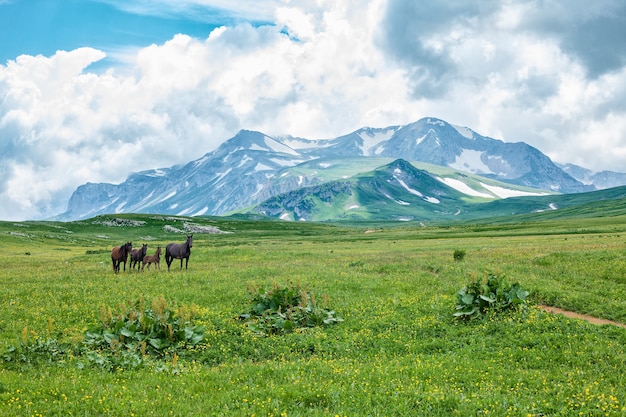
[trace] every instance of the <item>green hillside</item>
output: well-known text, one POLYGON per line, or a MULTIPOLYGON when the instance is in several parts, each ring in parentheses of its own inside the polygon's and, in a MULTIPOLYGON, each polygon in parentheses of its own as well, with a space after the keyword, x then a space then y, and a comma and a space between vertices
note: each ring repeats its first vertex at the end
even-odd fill
MULTIPOLYGON (((577 217, 623 213, 623 200, 626 196, 626 187, 576 194, 552 194, 496 182, 444 168, 433 171, 428 165, 428 171, 402 160, 396 160, 375 169, 310 187, 306 187, 276 196, 252 208, 240 211, 244 213, 256 213, 285 220, 328 221, 417 221, 426 224, 443 224, 483 220, 487 222, 504 221, 510 216, 523 216, 530 220, 537 215, 541 218, 577 217), (497 198, 493 193, 498 191, 504 194, 536 194, 520 197, 497 198)), ((330 178, 359 168, 346 162, 337 164, 330 178)))

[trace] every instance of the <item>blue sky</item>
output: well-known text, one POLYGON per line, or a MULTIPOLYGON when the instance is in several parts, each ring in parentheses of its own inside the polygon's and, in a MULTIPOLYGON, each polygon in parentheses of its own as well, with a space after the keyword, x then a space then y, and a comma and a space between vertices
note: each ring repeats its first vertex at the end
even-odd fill
POLYGON ((184 10, 171 10, 162 6, 147 7, 149 11, 137 8, 125 10, 121 8, 120 3, 93 0, 0 0, 0 62, 4 63, 22 54, 51 56, 58 50, 71 50, 85 46, 93 47, 114 55, 117 50, 144 47, 154 43, 159 44, 171 39, 175 34, 181 33, 200 38, 206 38, 215 27, 225 24, 232 24, 238 19, 242 19, 218 8, 209 6, 194 6, 184 10))
POLYGON ((121 182, 133 172, 185 163, 211 151, 242 129, 258 130, 270 135, 291 135, 318 139, 341 136, 365 126, 380 127, 409 123, 430 115, 472 129, 485 136, 533 145, 557 162, 578 164, 593 170, 626 171, 626 3, 622 0, 510 0, 503 2, 452 0, 121 0, 0 0, 0 220, 44 218, 64 211, 74 189, 85 182, 121 182))

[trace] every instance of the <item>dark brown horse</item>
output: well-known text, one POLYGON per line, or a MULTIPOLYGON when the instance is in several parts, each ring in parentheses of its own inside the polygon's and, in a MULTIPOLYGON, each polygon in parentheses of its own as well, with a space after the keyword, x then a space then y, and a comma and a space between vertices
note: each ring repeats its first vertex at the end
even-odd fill
POLYGON ((120 265, 123 261, 124 265, 124 272, 126 266, 127 258, 130 251, 132 251, 132 244, 129 240, 127 243, 112 249, 111 254, 113 269, 115 273, 119 273, 120 269, 120 265))
POLYGON ((155 268, 161 269, 160 268, 160 262, 161 246, 158 246, 154 255, 147 255, 143 257, 142 272, 147 263, 148 267, 148 271, 149 269, 151 264, 155 264, 155 268))
POLYGON ((144 257, 145 257, 147 253, 147 249, 148 245, 147 244, 143 244, 141 248, 137 249, 131 250, 130 255, 130 265, 131 269, 134 269, 136 264, 137 266, 138 271, 140 267, 144 257))
POLYGON ((186 261, 185 268, 187 269, 192 246, 192 235, 188 235, 186 240, 183 244, 169 243, 166 247, 165 259, 168 267, 168 271, 170 270, 170 266, 174 258, 181 260, 181 264, 180 269, 182 270, 183 259, 187 260, 186 261))

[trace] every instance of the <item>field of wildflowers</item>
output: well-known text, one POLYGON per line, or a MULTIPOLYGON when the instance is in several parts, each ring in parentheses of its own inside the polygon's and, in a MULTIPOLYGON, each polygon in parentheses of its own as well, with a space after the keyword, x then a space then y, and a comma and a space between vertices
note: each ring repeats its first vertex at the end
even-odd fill
POLYGON ((0 224, 0 416, 80 415, 85 416, 451 416, 614 416, 626 414, 626 328, 598 325, 546 313, 537 306, 547 304, 626 323, 626 218, 594 219, 532 224, 443 227, 349 227, 329 225, 202 218, 191 219, 125 215, 70 223, 29 222, 0 224), (83 350, 86 331, 100 322, 103 308, 115 309, 139 299, 164 299, 172 309, 194 310, 194 325, 204 328, 202 341, 184 350, 106 368, 96 365, 83 350), (251 307, 248 288, 292 284, 307 288, 344 320, 331 326, 298 329, 285 334, 264 336, 252 331, 238 316, 251 307), (468 282, 493 271, 530 291, 530 308, 505 314, 489 314, 483 319, 460 322, 453 318, 457 292, 468 282), (183 223, 206 227, 212 233, 196 233, 188 269, 112 272, 109 249, 130 239, 136 247, 148 242, 148 254, 170 242, 184 241, 183 223), (463 249, 463 260, 453 255, 463 249))

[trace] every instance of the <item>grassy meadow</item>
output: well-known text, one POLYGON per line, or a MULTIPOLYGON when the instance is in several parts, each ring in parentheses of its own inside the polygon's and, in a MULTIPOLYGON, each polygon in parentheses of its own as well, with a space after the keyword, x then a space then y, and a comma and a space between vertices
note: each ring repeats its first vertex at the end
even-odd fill
POLYGON ((353 226, 210 218, 191 219, 145 215, 118 215, 68 223, 40 222, 0 222, 0 415, 11 416, 460 416, 613 416, 626 414, 626 328, 610 325, 597 325, 546 313, 538 307, 542 303, 626 324, 626 216, 492 225, 421 227, 416 224, 353 226), (101 322, 103 308, 117 309, 124 303, 163 297, 172 308, 188 307, 195 312, 194 323, 204 326, 204 339, 191 349, 158 358, 146 358, 137 366, 103 368, 80 351, 87 329, 101 322), (311 290, 345 321, 333 325, 299 330, 283 335, 259 336, 237 317, 250 309, 249 288, 294 285, 311 290), (453 319, 457 293, 470 279, 494 272, 530 291, 531 306, 525 311, 489 316, 482 320, 461 323, 453 319), (226 234, 195 233, 188 271, 175 260, 169 273, 162 256, 160 270, 112 272, 110 249, 130 239, 136 248, 148 242, 148 255, 169 242, 183 243, 186 234, 172 231, 185 223, 217 227, 226 234), (463 260, 453 260, 454 250, 465 250, 463 260))

